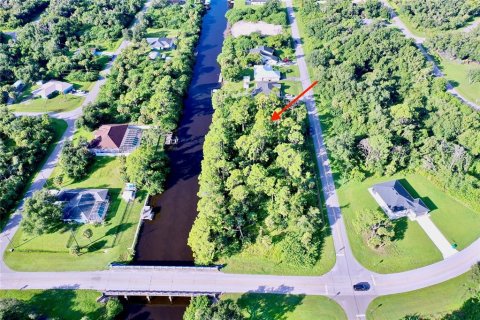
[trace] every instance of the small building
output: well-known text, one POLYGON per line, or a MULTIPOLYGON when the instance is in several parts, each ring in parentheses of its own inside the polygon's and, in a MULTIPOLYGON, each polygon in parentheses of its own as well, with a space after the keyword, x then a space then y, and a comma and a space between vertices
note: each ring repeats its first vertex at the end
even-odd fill
POLYGON ((102 126, 94 132, 94 139, 89 143, 88 148, 97 155, 109 155, 113 156, 118 155, 127 155, 137 148, 140 145, 143 129, 137 126, 126 124, 108 124, 102 126))
POLYGON ((59 202, 64 204, 62 221, 72 221, 80 223, 100 223, 104 221, 108 210, 109 204, 108 189, 63 189, 56 195, 59 202))
POLYGON ((264 5, 266 4, 268 0, 245 0, 246 5, 255 5, 259 6, 260 5, 264 5))
POLYGON ((175 47, 175 40, 176 39, 172 38, 160 37, 162 38, 146 38, 146 40, 150 46, 152 50, 163 50, 174 49, 175 47))
POLYGON ((160 55, 161 54, 157 51, 152 51, 148 54, 148 58, 152 60, 153 60, 157 59, 160 55))
POLYGON ((17 92, 20 92, 23 88, 24 86, 24 82, 22 80, 18 80, 12 85, 13 89, 17 92))
POLYGON ((414 220, 418 217, 429 213, 429 209, 421 199, 414 199, 398 180, 395 180, 377 184, 368 189, 369 191, 385 213, 386 213, 391 220, 407 216, 410 220, 414 220))
POLYGON ((50 98, 54 93, 66 94, 67 93, 73 90, 73 85, 69 83, 55 80, 51 80, 41 85, 39 89, 34 90, 32 93, 33 96, 39 96, 46 99, 50 98))
POLYGON ((245 89, 249 89, 250 77, 251 76, 244 76, 243 79, 243 88, 245 89))
POLYGON ((269 82, 259 81, 261 82, 256 82, 256 84, 255 88, 251 94, 255 96, 261 93, 266 94, 264 95, 269 95, 273 93, 278 97, 282 96, 281 95, 281 84, 274 82, 269 82))
POLYGON ((280 72, 276 70, 275 70, 269 65, 258 65, 254 66, 254 78, 256 82, 276 82, 280 81, 280 72))
POLYGON ((132 183, 126 183, 125 187, 122 193, 122 197, 126 202, 133 201, 135 198, 136 190, 136 185, 132 183))
POLYGON ((270 47, 264 46, 259 46, 249 51, 250 54, 259 54, 262 60, 262 63, 267 64, 274 65, 278 63, 279 59, 279 58, 274 55, 274 49, 270 47))

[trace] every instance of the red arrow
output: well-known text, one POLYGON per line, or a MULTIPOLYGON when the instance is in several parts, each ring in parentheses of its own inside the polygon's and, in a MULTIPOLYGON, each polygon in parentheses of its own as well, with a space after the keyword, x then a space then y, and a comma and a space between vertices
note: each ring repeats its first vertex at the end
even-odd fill
POLYGON ((318 84, 318 81, 314 81, 312 84, 299 95, 296 97, 285 106, 280 112, 274 111, 272 115, 271 120, 274 121, 280 120, 281 116, 282 113, 288 109, 294 104, 303 96, 316 85, 318 84))

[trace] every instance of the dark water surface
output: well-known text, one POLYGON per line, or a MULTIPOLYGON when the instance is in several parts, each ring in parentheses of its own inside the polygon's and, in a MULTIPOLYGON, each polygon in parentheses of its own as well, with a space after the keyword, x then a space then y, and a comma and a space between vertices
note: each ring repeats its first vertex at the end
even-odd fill
POLYGON ((220 72, 220 68, 216 61, 222 47, 226 25, 225 14, 229 5, 226 0, 212 0, 211 9, 207 11, 203 18, 202 29, 197 49, 198 53, 188 94, 184 102, 184 112, 177 133, 180 142, 168 152, 171 170, 167 179, 165 192, 152 198, 152 203, 158 212, 153 221, 147 221, 142 228, 136 250, 135 264, 184 265, 193 264, 192 252, 187 244, 187 239, 197 213, 198 176, 200 172, 200 166, 203 155, 203 143, 210 124, 213 111, 211 103, 211 90, 219 87, 218 81, 220 72))
POLYGON ((128 300, 121 298, 125 311, 117 318, 128 320, 182 320, 186 308, 190 302, 190 298, 182 297, 173 297, 171 302, 167 297, 152 297, 149 303, 146 297, 129 297, 128 300))

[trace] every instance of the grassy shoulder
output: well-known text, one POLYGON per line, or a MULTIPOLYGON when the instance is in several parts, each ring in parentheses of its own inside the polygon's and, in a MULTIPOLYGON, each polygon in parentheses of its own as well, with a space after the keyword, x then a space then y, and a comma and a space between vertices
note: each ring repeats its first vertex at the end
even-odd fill
POLYGON ((288 295, 266 294, 249 293, 250 294, 224 294, 220 297, 223 301, 228 299, 236 301, 247 319, 262 319, 303 320, 311 319, 334 320, 342 320, 347 318, 342 308, 334 301, 326 297, 320 296, 288 295))
POLYGON ((466 98, 471 101, 478 104, 480 103, 480 83, 471 83, 468 79, 468 72, 475 69, 480 70, 480 65, 473 63, 469 64, 456 61, 441 57, 438 57, 439 65, 446 78, 456 89, 460 93, 466 98))
POLYGON ((100 304, 95 301, 102 293, 90 290, 60 290, 0 290, 0 299, 15 299, 22 300, 33 307, 40 314, 47 315, 52 319, 64 319, 79 320, 86 316, 90 319, 101 319, 106 309, 100 304))
POLYGON ((84 97, 75 96, 70 94, 65 95, 59 95, 53 98, 49 99, 38 98, 29 100, 21 103, 13 104, 9 106, 9 110, 13 112, 64 112, 73 110, 80 106, 84 99, 84 97))
MULTIPOLYGON (((393 320, 402 319, 408 315, 418 315, 422 319, 448 319, 442 317, 446 314, 462 309, 465 302, 473 295, 468 289, 476 281, 472 277, 472 272, 468 272, 460 276, 445 282, 433 286, 418 290, 405 293, 385 296, 377 298, 370 303, 367 312, 367 318, 373 320, 393 320)), ((453 319, 475 319, 473 318, 463 318, 465 315, 453 319)))
MULTIPOLYGON (((109 188, 110 204, 105 224, 97 225, 65 224, 61 229, 53 233, 34 237, 24 233, 21 227, 12 239, 12 246, 14 251, 5 253, 5 262, 13 269, 23 271, 48 271, 89 270, 105 269, 110 262, 130 260, 130 250, 141 210, 146 193, 138 191, 136 200, 132 203, 127 204, 121 197, 121 191, 124 185, 120 177, 120 162, 118 158, 102 157, 97 157, 88 177, 82 181, 74 182, 67 180, 63 181, 62 188, 109 188), (77 256, 71 254, 69 248, 77 244, 81 249, 81 254, 77 256), (84 237, 83 232, 87 229, 93 230, 93 236, 89 239, 84 237)), ((59 172, 56 168, 47 185, 52 188, 52 181, 59 172)))

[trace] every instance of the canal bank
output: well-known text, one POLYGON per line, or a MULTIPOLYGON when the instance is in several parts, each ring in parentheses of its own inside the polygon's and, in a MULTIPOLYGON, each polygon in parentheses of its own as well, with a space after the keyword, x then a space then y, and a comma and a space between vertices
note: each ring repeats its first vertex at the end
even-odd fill
POLYGON ((198 189, 198 177, 203 156, 203 143, 210 124, 213 111, 211 101, 211 91, 219 87, 220 68, 216 60, 222 49, 224 34, 227 24, 225 14, 228 8, 227 0, 212 0, 210 8, 203 17, 201 34, 196 51, 198 52, 188 93, 184 101, 183 114, 176 133, 179 143, 167 152, 170 162, 170 173, 167 179, 165 190, 161 195, 154 196, 151 203, 158 213, 152 221, 145 222, 140 233, 136 249, 135 264, 180 265, 193 265, 193 259, 192 253, 187 243, 189 233, 197 215, 198 189))

